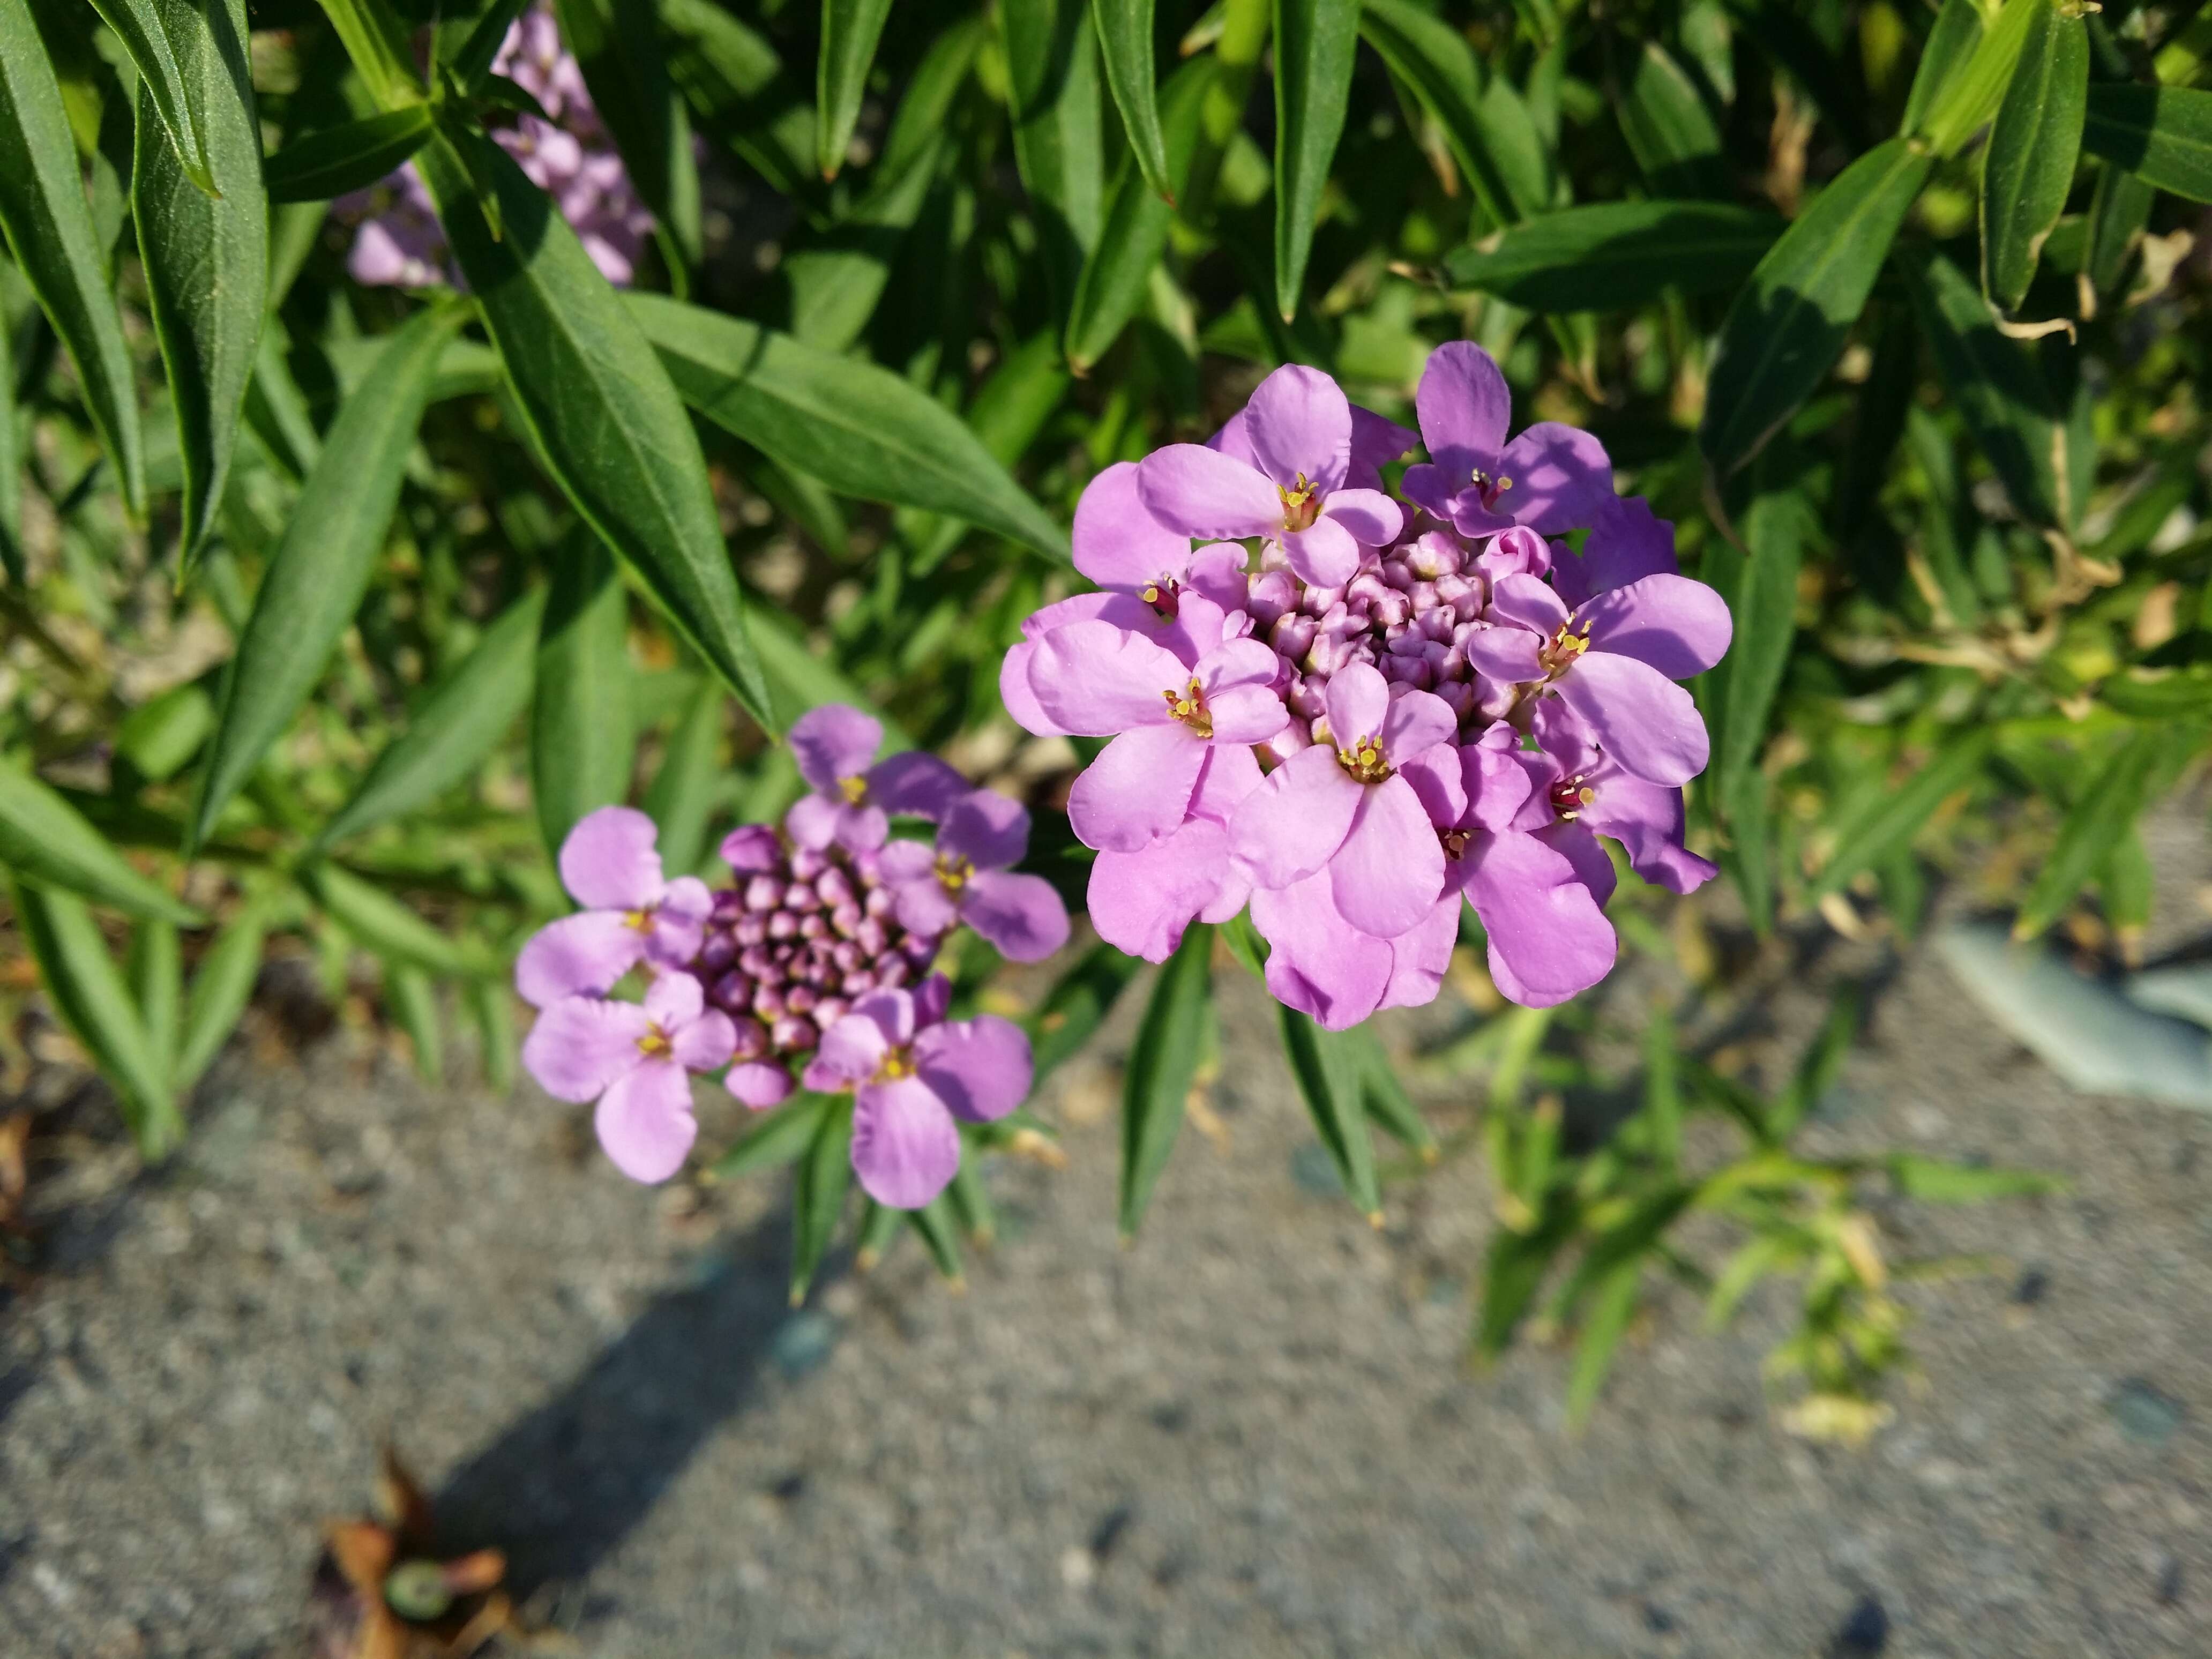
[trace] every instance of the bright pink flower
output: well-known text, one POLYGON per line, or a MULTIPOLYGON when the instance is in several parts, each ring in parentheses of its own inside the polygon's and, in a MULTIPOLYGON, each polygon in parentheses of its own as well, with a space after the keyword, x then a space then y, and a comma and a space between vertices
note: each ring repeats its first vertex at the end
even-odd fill
POLYGON ((1424 1006, 1436 998, 1457 935, 1457 895, 1447 894, 1432 903, 1419 922, 1391 939, 1378 939, 1346 921, 1339 911, 1328 874, 1318 873, 1279 889, 1254 890, 1251 898, 1252 923, 1271 945, 1264 975, 1270 991, 1285 1006, 1307 1014, 1332 1031, 1344 1030, 1388 1007, 1424 1006))
POLYGON ((1012 961, 1039 962, 1060 949, 1069 936, 1066 907, 1049 881, 1011 870, 1027 852, 1030 816, 1018 802, 990 791, 975 791, 961 798, 945 811, 933 846, 902 839, 885 845, 878 856, 878 869, 894 896, 899 921, 913 933, 934 937, 963 921, 1012 961))
POLYGON ((1408 499, 1470 538, 1491 534, 1519 524, 1547 535, 1589 525, 1613 490, 1611 464, 1601 443, 1586 432, 1554 422, 1539 422, 1505 442, 1511 398, 1496 362, 1484 349, 1469 342, 1451 342, 1437 348, 1428 361, 1416 394, 1418 417, 1432 461, 1407 468, 1401 487, 1408 499))
POLYGON ((618 1168, 637 1181, 657 1183, 677 1172, 696 1138, 689 1073, 714 1070, 729 1062, 736 1040, 731 1020, 719 1011, 707 1010, 698 980, 685 973, 666 973, 652 983, 641 1005, 580 996, 566 997, 543 1009, 522 1047, 522 1059, 533 1077, 554 1097, 580 1103, 598 1100, 594 1125, 603 1147, 618 1168))
POLYGON ((1547 841, 1585 868, 1592 858, 1606 866, 1609 891, 1611 865, 1591 836, 1601 834, 1620 843, 1638 878, 1681 896, 1692 892, 1718 873, 1717 867, 1683 846, 1686 817, 1681 789, 1652 784, 1633 775, 1608 757, 1585 744, 1554 752, 1524 753, 1519 757, 1529 765, 1537 792, 1551 809, 1553 826, 1542 832, 1547 841), (1590 843, 1587 854, 1579 843, 1590 843))
POLYGON ((1261 889, 1280 889, 1327 869, 1336 912, 1347 922, 1378 939, 1393 939, 1419 924, 1434 908, 1443 888, 1443 859, 1422 803, 1397 769, 1454 735, 1458 721, 1448 704, 1429 693, 1412 690, 1393 698, 1382 674, 1362 662, 1340 669, 1326 688, 1328 740, 1291 757, 1238 806, 1232 831, 1236 853, 1261 889))
POLYGON ((1377 489, 1349 487, 1352 428, 1351 407, 1336 383, 1318 371, 1291 364, 1274 371, 1255 392, 1243 413, 1242 443, 1250 461, 1206 446, 1185 444, 1164 447, 1139 464, 1138 485, 1144 504, 1161 524, 1189 535, 1210 539, 1263 537, 1279 545, 1292 570, 1307 581, 1331 586, 1347 581, 1358 568, 1362 549, 1385 546, 1395 539, 1404 522, 1397 503, 1377 489))
POLYGON ((845 705, 825 705, 810 711, 793 724, 788 737, 801 775, 812 791, 792 806, 785 826, 799 846, 820 849, 836 842, 857 852, 883 846, 888 836, 890 815, 935 817, 969 787, 948 763, 924 751, 906 751, 874 762, 882 740, 882 726, 872 717, 845 705))
POLYGON ((632 809, 611 805, 590 813, 570 831, 562 848, 558 863, 564 887, 586 908, 542 928, 525 946, 517 960, 514 982, 523 1000, 541 1009, 568 995, 604 994, 641 960, 664 969, 686 965, 699 949, 712 898, 704 883, 690 876, 665 881, 655 845, 658 832, 650 817, 632 809))
POLYGON ((1261 781, 1259 766, 1247 748, 1214 747, 1204 759, 1185 821, 1169 834, 1136 851, 1100 851, 1093 862, 1087 894, 1088 915, 1101 939, 1128 954, 1163 963, 1178 948, 1189 921, 1224 922, 1243 908, 1252 892, 1251 877, 1232 856, 1229 825, 1237 806, 1261 781))

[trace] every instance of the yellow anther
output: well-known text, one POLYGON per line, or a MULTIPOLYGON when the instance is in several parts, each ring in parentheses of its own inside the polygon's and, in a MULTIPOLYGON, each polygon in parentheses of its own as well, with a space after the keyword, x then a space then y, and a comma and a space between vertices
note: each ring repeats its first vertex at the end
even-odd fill
POLYGON ((1391 769, 1386 763, 1382 745, 1376 736, 1369 735, 1358 738, 1349 749, 1340 746, 1337 751, 1340 764, 1358 781, 1363 783, 1379 783, 1391 776, 1391 769))
POLYGON ((1146 605, 1157 605, 1160 598, 1160 590, 1157 584, 1148 584, 1141 590, 1139 597, 1146 605))
POLYGON ((974 873, 972 863, 967 859, 947 854, 940 854, 935 860, 935 872, 940 883, 948 892, 957 893, 965 886, 974 873))
POLYGON ((1316 486, 1300 471, 1292 487, 1277 487, 1284 512, 1283 527, 1287 532, 1310 528, 1318 515, 1320 505, 1316 486))
POLYGON ((879 1082, 899 1081, 915 1075, 916 1067, 909 1049, 902 1047, 890 1048, 880 1063, 873 1081, 879 1082))
POLYGON ((650 1058, 664 1057, 672 1052, 672 1043, 658 1025, 652 1025, 642 1037, 638 1038, 637 1046, 641 1053, 650 1058))
POLYGON ((839 788, 848 804, 857 806, 862 803, 866 795, 867 785, 866 778, 856 775, 838 779, 839 788))
POLYGON ((641 933, 649 931, 653 924, 653 914, 649 910, 640 908, 629 911, 624 919, 626 926, 632 929, 641 933))
POLYGON ((1182 695, 1171 689, 1164 690, 1162 694, 1171 718, 1184 725, 1200 738, 1212 738, 1213 729, 1210 714, 1206 703, 1200 682, 1194 677, 1182 695))

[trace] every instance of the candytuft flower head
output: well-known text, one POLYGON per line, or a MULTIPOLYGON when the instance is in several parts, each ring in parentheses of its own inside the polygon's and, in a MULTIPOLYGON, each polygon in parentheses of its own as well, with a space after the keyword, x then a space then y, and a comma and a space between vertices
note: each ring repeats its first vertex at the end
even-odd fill
POLYGON ((680 1167, 696 1136, 689 1073, 717 1070, 730 1060, 737 1041, 732 1022, 719 1010, 708 1010, 700 982, 688 973, 671 972, 654 981, 640 1005, 582 996, 567 997, 543 1010, 523 1045, 524 1063, 549 1094, 577 1103, 598 1101, 594 1126, 603 1147, 619 1169, 641 1182, 665 1181, 680 1167))
POLYGON ((792 836, 803 846, 820 849, 836 842, 855 852, 881 847, 888 837, 890 815, 935 817, 969 787, 956 770, 934 756, 912 750, 875 762, 883 738, 880 723, 860 711, 838 704, 811 709, 793 725, 789 738, 802 776, 813 792, 793 806, 787 823, 792 836))
POLYGON ((987 790, 964 795, 945 812, 933 847, 907 840, 884 847, 877 866, 893 894, 899 922, 917 936, 935 937, 963 921, 1010 960, 1025 963, 1041 961, 1065 945, 1070 931, 1066 908, 1052 885, 1042 878, 1012 871, 1027 851, 1030 818, 1019 804, 987 790))
POLYGON ((599 808, 579 822, 563 842, 558 863, 564 887, 586 909, 548 926, 526 945, 516 962, 516 988, 526 1001, 542 1008, 568 995, 604 994, 642 960, 660 967, 680 967, 698 951, 711 902, 705 883, 690 876, 665 881, 657 849, 657 829, 646 814, 623 806, 599 808))

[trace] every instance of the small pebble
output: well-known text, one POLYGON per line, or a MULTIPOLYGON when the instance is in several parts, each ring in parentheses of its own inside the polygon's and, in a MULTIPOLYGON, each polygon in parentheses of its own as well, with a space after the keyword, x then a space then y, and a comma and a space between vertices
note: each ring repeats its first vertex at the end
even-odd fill
POLYGON ((1342 1198, 1345 1189, 1335 1164, 1326 1148, 1316 1141, 1304 1144, 1294 1151, 1291 1158, 1291 1172, 1294 1183, 1304 1192, 1322 1198, 1342 1198))
POLYGON ((2182 1403, 2140 1377, 2123 1380, 2107 1402, 2107 1407, 2124 1436, 2136 1443, 2156 1447, 2164 1444, 2178 1429, 2185 1412, 2182 1403))
POLYGON ((770 1356, 786 1376, 794 1379, 806 1376, 827 1362, 840 1334, 836 1320, 817 1310, 806 1310, 792 1315, 779 1326, 769 1343, 770 1356))
POLYGON ((1850 1613, 1829 1647, 1827 1659, 1875 1659, 1886 1650, 1890 1632, 1890 1620, 1882 1602, 1874 1594, 1864 1595, 1850 1613))

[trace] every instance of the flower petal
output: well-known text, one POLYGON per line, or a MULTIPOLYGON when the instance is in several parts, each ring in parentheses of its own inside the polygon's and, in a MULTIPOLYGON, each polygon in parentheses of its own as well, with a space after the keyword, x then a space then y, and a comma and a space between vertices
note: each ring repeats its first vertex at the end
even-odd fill
POLYGON ((720 856, 734 872, 743 874, 763 872, 774 869, 781 860, 781 852, 775 830, 765 824, 745 825, 731 831, 720 844, 720 856))
POLYGON ((1419 923, 1434 906, 1444 885, 1443 854, 1434 830, 1414 788, 1402 778, 1394 777, 1368 788, 1341 846, 1329 865, 1336 912, 1350 925, 1378 939, 1394 939, 1419 923))
POLYGON ((957 1170, 962 1148, 955 1119, 944 1102, 919 1076, 864 1085, 858 1092, 850 1155, 853 1168, 864 1190, 879 1203, 898 1209, 921 1209, 942 1192, 957 1170))
POLYGON ((1264 686, 1248 684, 1231 687, 1207 698, 1214 744, 1237 746, 1267 741, 1278 734, 1289 724, 1290 716, 1279 693, 1264 686))
POLYGON ((1211 817, 1226 825, 1243 800, 1261 784, 1262 775, 1257 759, 1249 747, 1218 744, 1209 747, 1188 810, 1191 815, 1211 817))
POLYGON ((732 1096, 750 1109, 759 1111, 779 1105, 791 1095, 794 1087, 790 1073, 783 1066, 763 1060, 753 1060, 732 1066, 723 1078, 724 1086, 732 1096))
POLYGON ((1079 499, 1073 522, 1073 561, 1079 572, 1101 586, 1133 592, 1158 579, 1181 577, 1191 561, 1189 536, 1163 525, 1146 506, 1139 489, 1137 463, 1123 461, 1109 466, 1092 478, 1079 499))
POLYGON ((1052 631, 1036 642, 1030 661, 1029 683, 1040 707, 1064 732, 1083 735, 1109 735, 1170 720, 1163 693, 1182 690, 1190 677, 1189 670, 1174 654, 1159 645, 1103 621, 1079 622, 1052 631))
POLYGON ((1167 836, 1141 850, 1131 853, 1100 852, 1091 866, 1086 907, 1091 921, 1102 939, 1126 953, 1154 963, 1164 962, 1176 949, 1189 922, 1219 897, 1225 873, 1231 868, 1227 827, 1213 819, 1193 817, 1167 836))
POLYGON ((672 1033, 672 1059, 690 1072, 712 1072, 727 1064, 734 1053, 737 1039, 733 1021, 720 1010, 710 1010, 672 1033))
MULTIPOLYGON (((1486 731, 1481 742, 1461 749, 1462 780, 1469 802, 1470 821, 1482 829, 1494 830, 1510 827, 1528 805, 1536 788, 1530 768, 1523 763, 1513 729, 1501 722, 1486 731)), ((1548 804, 1543 817, 1549 821, 1548 804)))
POLYGON ((1556 683, 1559 697, 1590 731, 1610 759, 1632 774, 1652 783, 1680 786, 1705 769, 1709 757, 1709 738, 1691 693, 1637 659, 1609 653, 1589 652, 1556 683))
POLYGON ((841 800, 833 803, 832 838, 836 843, 854 852, 868 852, 885 844, 889 835, 888 816, 882 808, 871 803, 850 805, 841 800))
POLYGON ((1626 853, 1632 867, 1641 878, 1682 896, 1695 890, 1718 872, 1715 866, 1684 848, 1685 811, 1681 790, 1649 784, 1608 763, 1587 781, 1592 798, 1576 820, 1583 828, 1618 841, 1626 853))
POLYGON ((908 750, 887 757, 866 774, 867 802, 889 814, 934 819, 971 787, 963 775, 940 757, 923 750, 908 750))
POLYGON ((1557 821, 1535 832, 1537 838, 1568 860, 1601 909, 1609 902, 1617 886, 1617 875, 1613 860, 1596 838, 1582 822, 1557 821))
POLYGON ((1319 587, 1341 586, 1357 573, 1361 556, 1360 544, 1346 525, 1325 514, 1304 530, 1281 532, 1279 540, 1292 571, 1306 582, 1319 587))
POLYGON ((1556 422, 1539 422, 1522 431, 1498 458, 1498 471, 1513 482, 1498 501, 1520 522, 1547 536, 1593 525, 1613 492, 1610 459, 1600 441, 1589 433, 1556 422))
POLYGON ((1362 661, 1341 667, 1330 679, 1325 692, 1325 708, 1332 740, 1338 748, 1348 748, 1364 737, 1380 738, 1389 711, 1389 684, 1376 668, 1362 661))
POLYGON ((787 737, 803 778, 817 791, 835 792, 842 779, 866 774, 883 741, 881 726, 875 719, 849 706, 831 704, 811 709, 793 724, 787 737))
POLYGON ((647 989, 641 1006, 647 1018, 666 1034, 699 1018, 704 1006, 703 989, 697 979, 684 972, 662 973, 647 989))
POLYGON ((940 1009, 926 1019, 921 1018, 916 993, 900 988, 872 992, 856 1002, 853 1012, 875 1023, 889 1045, 896 1047, 909 1042, 919 1026, 941 1016, 940 1009))
POLYGON ((1612 967, 1617 946, 1613 927, 1566 858, 1532 836, 1484 835, 1468 851, 1472 871, 1466 891, 1488 935, 1491 971, 1502 993, 1525 1007, 1554 1006, 1599 981, 1612 967))
POLYGON ((1196 662, 1191 672, 1209 696, 1232 686, 1246 685, 1273 686, 1281 670, 1280 658, 1267 645, 1248 635, 1224 641, 1196 662))
POLYGON ((1360 489, 1381 489, 1381 468, 1405 456, 1421 440, 1419 434, 1355 404, 1351 406, 1352 432, 1346 485, 1360 489))
POLYGON ((983 871, 970 878, 962 898, 961 915, 970 927, 1008 959, 1018 963, 1035 963, 1050 957, 1066 943, 1071 927, 1066 907, 1054 887, 1042 877, 1002 871, 983 871))
POLYGON ((1379 490, 1356 489, 1339 489, 1326 498, 1322 514, 1343 526, 1362 547, 1385 547, 1395 541, 1403 527, 1404 515, 1397 502, 1379 490))
POLYGON ((1382 719, 1380 733, 1387 763, 1397 766, 1456 736, 1458 723, 1450 706, 1435 694, 1417 690, 1403 691, 1391 699, 1382 719))
POLYGON ((1265 972, 1267 987, 1279 1001, 1319 1021, 1327 1030, 1346 1030, 1372 1014, 1389 983, 1394 962, 1392 945, 1350 927, 1334 912, 1326 874, 1273 890, 1255 890, 1251 899, 1251 921, 1271 946, 1265 972))
POLYGON ((882 1022, 859 1010, 845 1014, 824 1032, 813 1064, 850 1084, 858 1084, 874 1075, 892 1044, 882 1022))
POLYGON ((1341 487, 1350 464, 1352 418, 1349 403, 1337 384, 1322 371, 1292 363, 1273 371, 1255 389, 1245 409, 1245 433, 1261 471, 1285 489, 1294 487, 1301 477, 1326 495, 1341 487))
POLYGON ((1468 341, 1446 342, 1431 353, 1416 391, 1416 410, 1422 436, 1435 464, 1447 475, 1454 489, 1464 488, 1477 468, 1491 473, 1504 441, 1510 410, 1510 395, 1498 364, 1486 349, 1468 341))
POLYGON ((647 938, 619 910, 597 909, 580 912, 556 921, 540 930, 525 945, 516 961, 515 984, 518 994, 531 1005, 542 1009, 566 996, 602 994, 609 989, 645 956, 647 938))
POLYGON ((1459 826, 1468 810, 1469 799, 1462 751, 1440 744, 1414 757, 1398 768, 1398 773, 1415 792, 1431 824, 1442 830, 1459 826))
POLYGON ((947 809, 936 836, 937 853, 963 860, 979 870, 1005 869, 1019 862, 1027 851, 1030 826, 1030 815, 1020 803, 991 790, 971 790, 947 809))
POLYGON ((639 1043, 647 1034, 651 1019, 639 1005, 575 995, 556 1001, 542 1010, 522 1045, 521 1056, 526 1067, 548 1094, 562 1100, 581 1103, 598 1097, 615 1079, 643 1062, 639 1043))
POLYGON ((1045 714, 1029 680, 1032 660, 1036 648, 1033 641, 1025 640, 1009 649, 1002 660, 999 678, 1002 702, 1011 718, 1022 728, 1037 736, 1067 735, 1057 722, 1045 714))
POLYGON ((1551 586, 1540 578, 1518 573, 1501 577, 1495 585, 1486 615, 1491 621, 1510 623, 1547 640, 1569 621, 1569 610, 1551 586))
POLYGON ((1139 483, 1143 503, 1160 522, 1187 535, 1210 539, 1232 539, 1273 533, 1283 524, 1284 510, 1281 495, 1266 475, 1243 461, 1201 446, 1182 444, 1164 447, 1139 463, 1139 483))
POLYGON ((1271 774, 1238 806, 1230 826, 1234 855, 1250 870, 1260 888, 1281 888, 1322 870, 1340 848, 1361 800, 1363 787, 1343 771, 1331 746, 1316 745, 1301 751, 1271 774))
POLYGON ((1079 840, 1097 850, 1136 851, 1173 830, 1183 820, 1208 746, 1180 726, 1171 723, 1127 731, 1109 742, 1073 783, 1066 804, 1071 826, 1079 840))
POLYGON ((642 1063, 614 1083, 601 1098, 593 1119, 599 1143, 617 1168, 634 1180, 652 1184, 667 1180, 680 1169, 697 1134, 688 1076, 681 1066, 664 1060, 642 1063))
POLYGON ((1420 924, 1390 942, 1393 957, 1391 973, 1377 1004, 1377 1009, 1424 1006, 1434 1000, 1440 990, 1458 934, 1460 894, 1453 890, 1442 897, 1420 924))
POLYGON ((794 802, 785 816, 784 829, 797 845, 817 851, 829 848, 836 839, 841 823, 842 801, 809 793, 794 802))
POLYGON ((659 902, 665 890, 660 860, 656 849, 657 828, 648 815, 626 806, 605 806, 579 820, 564 840, 558 860, 562 884, 579 903, 588 908, 622 910, 644 908, 659 902))
POLYGON ((902 927, 921 937, 933 938, 950 930, 961 918, 961 908, 933 872, 920 878, 890 882, 896 918, 902 927))
POLYGON ((1729 649, 1733 622, 1727 605, 1716 590, 1701 582, 1680 575, 1655 574, 1595 596, 1576 612, 1576 623, 1589 622, 1591 648, 1632 656, 1650 665, 1671 680, 1686 680, 1712 667, 1729 649))
POLYGON ((998 1016, 981 1015, 970 1019, 933 1026, 918 1035, 913 1050, 918 1073, 955 1116, 975 1123, 1002 1118, 1020 1105, 1030 1091, 1034 1070, 1029 1038, 1018 1026, 998 1016))
POLYGON ((1504 625, 1472 630, 1461 648, 1476 671, 1504 684, 1517 684, 1534 682, 1546 678, 1539 656, 1543 641, 1539 635, 1516 625, 1504 625))

